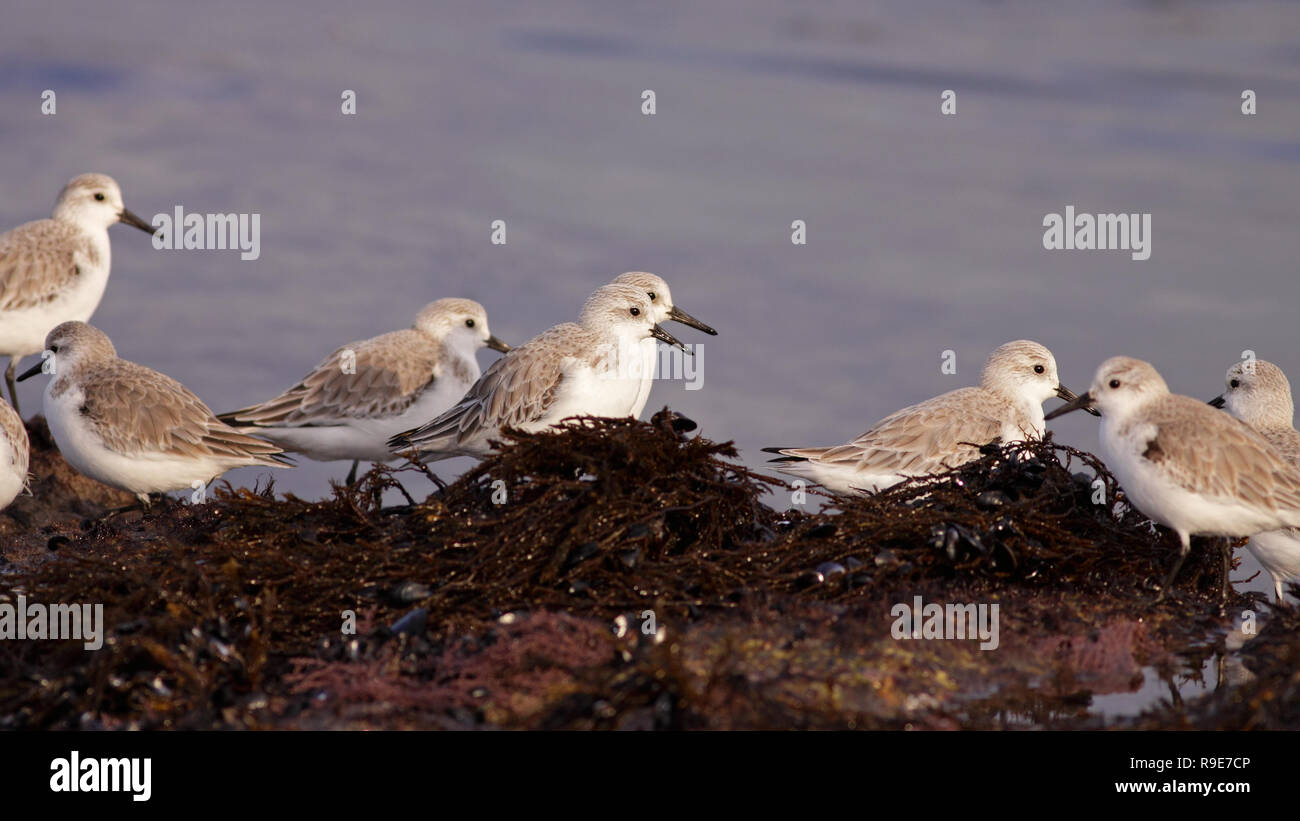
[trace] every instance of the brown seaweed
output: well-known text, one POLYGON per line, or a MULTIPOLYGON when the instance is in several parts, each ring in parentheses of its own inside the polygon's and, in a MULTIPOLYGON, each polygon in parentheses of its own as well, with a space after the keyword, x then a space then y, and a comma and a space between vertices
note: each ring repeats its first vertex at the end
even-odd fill
MULTIPOLYGON (((16 551, 0 578, 0 601, 103 602, 109 636, 103 648, 89 653, 76 641, 0 641, 0 725, 12 728, 528 727, 543 728, 837 728, 1097 726, 1089 694, 1130 689, 1142 666, 1195 669, 1222 648, 1222 624, 1251 601, 1239 595, 1220 601, 1222 541, 1198 539, 1171 596, 1156 604, 1155 585, 1176 553, 1177 540, 1125 506, 1115 481, 1095 457, 1050 441, 987 448, 982 458, 941 476, 918 479, 861 499, 826 499, 818 512, 776 511, 761 500, 791 487, 738 464, 735 446, 688 434, 691 426, 665 410, 649 422, 587 419, 553 434, 510 433, 500 452, 422 502, 383 508, 381 498, 419 468, 379 468, 320 502, 275 496, 272 488, 219 488, 205 505, 168 503, 147 511, 48 526, 62 538, 54 552, 16 551), (968 643, 894 641, 890 636, 890 605, 917 595, 932 601, 993 601, 1001 603, 1005 649, 985 655, 968 643), (356 614, 357 631, 343 634, 344 612, 356 614)), ((1205 712, 1149 713, 1142 726, 1296 726, 1296 634, 1269 629, 1251 649, 1272 697, 1267 708, 1249 711, 1227 702, 1205 712)))

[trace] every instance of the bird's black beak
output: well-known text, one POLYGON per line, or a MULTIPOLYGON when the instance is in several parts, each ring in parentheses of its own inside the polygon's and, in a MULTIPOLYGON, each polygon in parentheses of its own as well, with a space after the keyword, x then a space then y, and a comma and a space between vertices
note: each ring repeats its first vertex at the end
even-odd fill
MULTIPOLYGON (((1091 407, 1092 399, 1089 392, 1085 392, 1082 396, 1076 396, 1070 401, 1045 415, 1045 420, 1050 420, 1058 417, 1070 412, 1081 409, 1087 410, 1099 416, 1100 414, 1091 407)), ((1058 388, 1058 395, 1061 395, 1061 391, 1067 393, 1071 393, 1063 388, 1058 388)))
POLYGON ((493 335, 491 335, 487 341, 486 346, 492 349, 503 353, 507 353, 512 349, 511 346, 493 335))
POLYGON ((669 316, 670 319, 700 330, 710 335, 717 336, 717 331, 711 327, 693 317, 675 306, 670 309, 669 316))
POLYGON ((1226 401, 1223 395, 1221 395, 1207 401, 1209 402, 1206 403, 1216 408, 1222 409, 1225 405, 1226 401))
POLYGON ((684 344, 657 324, 654 324, 650 332, 651 336, 679 348, 688 354, 692 353, 684 344))
POLYGON ((21 382, 42 372, 42 367, 44 363, 44 359, 40 360, 35 365, 24 372, 16 378, 16 382, 21 382))
POLYGON ((137 228, 151 235, 155 233, 155 228, 150 224, 128 209, 124 208, 119 214, 119 221, 137 228))
MULTIPOLYGON (((1058 397, 1069 402, 1074 402, 1080 398, 1067 388, 1062 385, 1058 384, 1056 392, 1058 397)), ((1081 408, 1095 416, 1100 416, 1100 413, 1094 408, 1089 406, 1081 408)), ((1061 413, 1065 412, 1062 408, 1061 413)))

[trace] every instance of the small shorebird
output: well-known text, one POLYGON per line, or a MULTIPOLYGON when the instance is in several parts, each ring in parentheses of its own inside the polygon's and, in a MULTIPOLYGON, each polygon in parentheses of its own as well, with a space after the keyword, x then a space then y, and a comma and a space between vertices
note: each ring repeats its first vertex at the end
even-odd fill
MULTIPOLYGON (((615 278, 612 284, 624 284, 639 288, 645 291, 654 308, 655 322, 659 324, 673 320, 715 336, 717 331, 678 308, 674 302, 668 284, 660 277, 650 272, 627 272, 615 278)), ((642 354, 641 387, 632 412, 632 417, 639 418, 647 402, 655 378, 659 352, 657 342, 653 337, 640 342, 642 354)))
MULTIPOLYGON (((97 481, 134 494, 148 507, 150 494, 197 487, 238 466, 293 467, 278 447, 239 432, 219 421, 202 401, 176 380, 139 364, 119 358, 108 336, 84 322, 72 321, 55 326, 45 341, 45 348, 53 353, 54 370, 43 395, 44 413, 60 453, 75 469, 97 481)), ((19 382, 43 371, 41 362, 19 376, 19 382)))
POLYGON ((568 323, 555 326, 508 353, 492 365, 456 405, 426 424, 393 437, 389 443, 394 452, 427 454, 435 460, 466 454, 480 458, 491 452, 490 440, 500 440, 502 429, 511 428, 529 432, 544 431, 572 416, 630 417, 641 388, 639 361, 641 339, 656 338, 680 347, 685 346, 655 323, 653 306, 644 291, 628 285, 609 284, 597 290, 586 301, 578 324, 568 323))
POLYGON ((1094 408, 1101 412, 1100 437, 1104 460, 1138 510, 1177 533, 1181 542, 1179 556, 1162 585, 1161 596, 1176 577, 1190 549, 1192 534, 1239 538, 1300 525, 1300 470, 1288 462, 1265 438, 1244 423, 1193 398, 1171 393, 1161 375, 1147 362, 1122 356, 1109 359, 1099 367, 1089 392, 1045 416, 1048 420, 1079 408, 1094 408))
POLYGON ((24 423, 16 411, 0 397, 0 509, 6 508, 26 486, 29 461, 30 446, 24 423))
MULTIPOLYGON (((1293 466, 1300 468, 1300 434, 1293 425, 1294 408, 1290 384, 1283 371, 1274 364, 1261 360, 1234 363, 1228 370, 1225 379, 1227 390, 1208 404, 1222 408, 1255 430, 1275 448, 1277 452, 1293 466)), ((1292 528, 1260 533, 1253 536, 1247 547, 1272 577, 1277 602, 1284 602, 1283 583, 1289 581, 1300 581, 1300 530, 1292 528)))
POLYGON ((833 447, 797 448, 762 448, 766 452, 781 454, 775 470, 811 480, 838 494, 875 492, 912 477, 939 473, 980 457, 980 446, 998 440, 1005 443, 1041 438, 1045 429, 1042 403, 1053 395, 1071 401, 1078 397, 1060 384, 1055 359, 1049 350, 1036 342, 1020 340, 1003 344, 990 355, 982 371, 979 386, 958 389, 895 412, 847 444, 833 447))
POLYGON ((108 175, 91 173, 75 177, 61 190, 51 218, 26 223, 0 235, 0 354, 11 357, 5 376, 13 406, 18 411, 14 374, 19 359, 41 351, 46 334, 59 323, 70 320, 88 321, 98 305, 108 282, 111 258, 108 228, 119 221, 153 234, 155 228, 124 207, 118 184, 108 175))
POLYGON ((353 460, 346 484, 353 485, 359 461, 386 462, 398 457, 387 448, 388 439, 442 413, 460 400, 481 374, 475 353, 484 346, 506 353, 511 347, 491 334, 485 310, 478 302, 450 297, 429 304, 417 314, 413 327, 342 346, 327 357, 299 382, 272 400, 219 416, 223 422, 317 461, 353 460))

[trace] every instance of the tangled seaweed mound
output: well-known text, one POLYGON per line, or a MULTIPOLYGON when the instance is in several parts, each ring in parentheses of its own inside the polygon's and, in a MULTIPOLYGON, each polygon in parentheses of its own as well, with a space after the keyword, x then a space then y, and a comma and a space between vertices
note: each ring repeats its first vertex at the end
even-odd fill
POLYGON ((683 578, 701 582, 716 575, 726 554, 774 535, 770 525, 777 515, 759 502, 770 481, 726 460, 738 456, 733 446, 684 435, 694 424, 664 413, 649 424, 632 420, 587 420, 557 435, 516 434, 502 456, 485 462, 407 518, 405 539, 425 545, 440 562, 441 580, 435 598, 449 616, 471 612, 486 614, 512 608, 566 607, 587 602, 608 613, 631 608, 651 598, 683 599, 683 578))
POLYGON ((0 579, 0 601, 103 602, 107 635, 103 649, 87 653, 78 642, 0 642, 0 725, 7 727, 418 727, 903 726, 899 711, 947 675, 936 661, 933 680, 900 680, 890 668, 899 651, 888 638, 887 603, 916 592, 1022 600, 1025 625, 1039 624, 1047 608, 1084 621, 1099 613, 1168 617, 1186 625, 1219 610, 1220 563, 1214 550, 1193 549, 1175 596, 1156 608, 1152 588, 1176 553, 1176 541, 1121 504, 1114 480, 1092 456, 1048 442, 989 448, 983 458, 943 476, 911 481, 872 497, 840 501, 816 514, 774 511, 760 500, 791 487, 737 465, 734 447, 687 434, 694 424, 664 410, 651 421, 587 420, 554 434, 513 434, 500 453, 421 503, 383 508, 381 498, 417 469, 374 469, 356 489, 335 488, 333 498, 314 503, 261 491, 222 489, 212 501, 99 520, 60 548, 56 559, 15 567, 0 579), (836 675, 876 681, 852 710, 826 702, 825 688, 836 675), (781 660, 721 659, 718 646, 749 653, 783 647, 781 660), (638 631, 637 616, 650 610, 670 634, 638 631), (812 640, 830 668, 799 656, 812 640), (867 634, 881 637, 874 650, 862 642, 867 634))
MULTIPOLYGON (((1176 536, 1168 530, 1152 531, 1145 517, 1128 505, 1114 478, 1096 456, 1052 442, 1050 432, 1046 441, 984 447, 982 458, 945 474, 911 480, 873 495, 840 502, 841 514, 832 520, 810 516, 784 538, 786 557, 799 556, 798 546, 818 545, 819 540, 835 542, 836 547, 809 550, 805 562, 851 563, 864 554, 873 561, 848 577, 849 581, 914 580, 921 577, 1015 580, 1024 584, 1083 591, 1150 591, 1179 551, 1176 536)), ((1223 578, 1218 550, 1197 550, 1180 574, 1178 585, 1205 593, 1218 591, 1223 578)))

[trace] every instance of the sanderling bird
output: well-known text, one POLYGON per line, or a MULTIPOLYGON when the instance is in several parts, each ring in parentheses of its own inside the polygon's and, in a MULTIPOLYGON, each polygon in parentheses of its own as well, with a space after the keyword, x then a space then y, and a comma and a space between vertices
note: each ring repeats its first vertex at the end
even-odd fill
POLYGON ((683 344, 655 323, 655 311, 645 292, 633 286, 610 284, 599 289, 587 299, 578 324, 568 323, 555 326, 513 350, 494 363, 456 405, 423 426, 392 437, 388 445, 396 452, 429 454, 434 460, 460 455, 482 457, 491 451, 490 440, 500 440, 502 429, 511 428, 529 432, 542 431, 574 416, 630 417, 642 386, 637 364, 619 360, 640 357, 639 342, 649 336, 683 348, 683 344))
POLYGON ((284 448, 317 461, 353 460, 346 482, 353 485, 359 461, 384 462, 397 458, 386 446, 389 438, 438 416, 460 400, 481 374, 475 353, 484 346, 506 353, 511 348, 491 334, 485 308, 469 299, 447 298, 430 303, 417 314, 413 327, 343 346, 333 352, 293 387, 266 402, 218 416, 223 421, 284 448))
MULTIPOLYGON (((201 487, 232 468, 247 466, 293 467, 277 446, 239 432, 217 419, 206 405, 179 382, 150 368, 119 358, 108 336, 84 322, 72 321, 55 326, 45 341, 45 349, 52 353, 53 371, 43 395, 44 412, 55 442, 66 461, 83 474, 105 484, 133 493, 148 507, 150 494, 201 487)), ((18 377, 21 381, 42 372, 44 360, 18 377)))
MULTIPOLYGON (((717 336, 717 331, 675 306, 668 284, 660 277, 650 272, 627 272, 615 278, 612 284, 624 284, 639 288, 645 291, 654 308, 655 322, 661 324, 670 320, 682 323, 711 335, 717 336)), ((632 412, 632 417, 639 418, 647 402, 655 378, 658 361, 658 342, 652 337, 641 341, 642 362, 640 391, 632 412)))
POLYGON ((1093 408, 1101 412, 1100 437, 1104 461, 1139 512, 1177 532, 1181 543, 1179 555, 1162 586, 1161 597, 1175 578, 1190 549, 1190 535, 1205 535, 1238 538, 1300 525, 1300 469, 1290 464, 1266 439, 1246 424, 1195 399, 1171 393, 1164 380, 1150 363, 1123 356, 1110 358, 1099 367, 1089 391, 1045 416, 1049 420, 1078 408, 1093 408))
POLYGON ((878 491, 909 478, 943 472, 979 457, 981 446, 996 441, 1007 443, 1042 437, 1045 429, 1042 403, 1053 395, 1071 401, 1078 397, 1060 384, 1055 358, 1046 347, 1026 339, 1000 345, 984 364, 979 386, 957 389, 893 413, 847 444, 833 447, 795 448, 763 448, 765 452, 777 453, 776 470, 813 481, 834 492, 845 494, 878 491))
POLYGON ((5 376, 14 409, 18 409, 14 376, 17 363, 25 356, 39 352, 47 333, 61 322, 71 320, 86 321, 92 316, 104 293, 110 273, 110 243, 107 228, 120 221, 152 234, 155 228, 125 208, 118 184, 108 175, 93 173, 75 177, 61 190, 51 218, 28 222, 0 235, 0 354, 11 357, 5 376))
POLYGON ((27 485, 27 474, 29 462, 30 446, 24 423, 18 413, 0 397, 0 509, 6 508, 27 485))
MULTIPOLYGON (((1262 359, 1235 363, 1228 369, 1225 379, 1228 390, 1208 403, 1222 408, 1258 432, 1292 466, 1300 467, 1300 434, 1293 425, 1294 407, 1289 381, 1280 368, 1262 359)), ((1247 547, 1273 578, 1276 601, 1283 602, 1283 583, 1289 581, 1300 581, 1300 530, 1286 529, 1261 533, 1252 537, 1247 547)))

